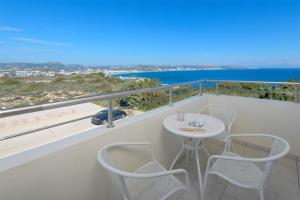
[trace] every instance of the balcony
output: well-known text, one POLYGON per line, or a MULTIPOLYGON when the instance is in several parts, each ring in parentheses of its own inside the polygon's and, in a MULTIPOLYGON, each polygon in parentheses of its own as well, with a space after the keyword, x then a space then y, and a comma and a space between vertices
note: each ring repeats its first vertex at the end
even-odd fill
MULTIPOLYGON (((298 200, 300 196, 299 176, 300 170, 300 149, 299 145, 300 137, 299 133, 300 127, 300 104, 293 102, 237 96, 202 94, 134 116, 114 122, 112 129, 105 126, 93 126, 83 129, 80 124, 82 121, 74 121, 70 118, 70 123, 61 123, 57 125, 47 125, 44 130, 27 131, 22 134, 0 141, 1 152, 0 165, 0 189, 1 199, 9 200, 56 199, 72 200, 121 199, 120 193, 108 173, 97 162, 96 157, 98 149, 107 144, 128 141, 148 141, 154 145, 155 155, 160 162, 167 168, 170 164, 181 146, 179 140, 163 128, 163 118, 179 110, 186 112, 195 112, 205 105, 215 103, 228 104, 237 109, 237 116, 232 129, 233 133, 270 133, 286 139, 289 143, 291 148, 289 154, 274 164, 265 189, 265 199, 284 200, 298 200)), ((243 199, 259 199, 257 193, 251 190, 242 189, 211 177, 206 194, 206 199, 214 200, 243 199)), ((264 141, 246 140, 234 140, 236 149, 239 154, 249 157, 260 157, 266 155, 269 147, 264 141)), ((192 159, 186 166, 182 157, 175 168, 185 168, 189 173, 192 183, 192 195, 194 199, 199 199, 195 163, 192 159)), ((209 151, 217 153, 221 151, 221 144, 213 140, 206 140, 209 151)), ((135 162, 124 161, 124 167, 129 170, 133 170, 140 164, 146 162, 142 156, 139 161, 135 162)), ((207 156, 200 150, 201 169, 205 170, 207 156)), ((90 98, 79 103, 89 102, 90 98)), ((25 110, 18 110, 20 115, 25 110)), ((9 114, 3 113, 3 117, 9 114)), ((165 87, 160 89, 170 89, 165 87)))

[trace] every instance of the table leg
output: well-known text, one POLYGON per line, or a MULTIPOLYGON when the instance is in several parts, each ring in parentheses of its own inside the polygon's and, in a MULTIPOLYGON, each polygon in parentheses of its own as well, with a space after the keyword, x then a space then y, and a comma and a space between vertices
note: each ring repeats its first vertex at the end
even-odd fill
POLYGON ((203 142, 202 147, 204 151, 207 155, 209 158, 210 156, 210 154, 206 147, 204 143, 203 142))
POLYGON ((198 150, 199 144, 201 141, 200 139, 196 144, 195 152, 196 156, 196 161, 198 174, 199 182, 200 192, 200 196, 201 198, 202 190, 202 180, 201 169, 199 159, 198 150))
POLYGON ((189 158, 189 151, 191 150, 187 149, 186 148, 186 153, 185 166, 187 166, 189 158))
POLYGON ((204 149, 202 150, 208 155, 206 156, 210 157, 210 154, 204 143, 204 141, 200 142, 198 146, 198 150, 204 149))
POLYGON ((173 169, 174 166, 177 161, 184 150, 184 145, 182 145, 181 149, 180 149, 172 163, 169 169, 169 170, 173 169))

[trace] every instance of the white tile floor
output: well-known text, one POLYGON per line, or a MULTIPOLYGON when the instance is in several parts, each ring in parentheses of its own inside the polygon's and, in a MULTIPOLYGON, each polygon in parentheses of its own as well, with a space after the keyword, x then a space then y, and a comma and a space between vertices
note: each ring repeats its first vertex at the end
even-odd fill
MULTIPOLYGON (((294 160, 286 157, 281 159, 275 163, 266 183, 264 193, 265 200, 300 200, 300 184, 299 186, 300 161, 294 160)), ((224 180, 219 181, 216 177, 210 176, 208 180, 208 186, 206 191, 205 200, 259 200, 259 196, 255 190, 244 189, 233 185, 229 183, 224 180)), ((190 176, 192 191, 192 199, 199 199, 199 185, 197 180, 197 176, 195 159, 190 159, 187 165, 185 165, 185 157, 183 156, 175 166, 175 168, 184 168, 189 172, 190 176)), ((267 152, 261 151, 245 145, 235 144, 236 152, 244 156, 248 156, 253 157, 257 156, 261 157, 267 154, 267 152)), ((207 144, 207 145, 210 152, 219 152, 222 150, 222 146, 220 144, 210 141, 207 144)), ((202 175, 203 177, 206 167, 207 157, 205 153, 200 152, 200 158, 202 175)))

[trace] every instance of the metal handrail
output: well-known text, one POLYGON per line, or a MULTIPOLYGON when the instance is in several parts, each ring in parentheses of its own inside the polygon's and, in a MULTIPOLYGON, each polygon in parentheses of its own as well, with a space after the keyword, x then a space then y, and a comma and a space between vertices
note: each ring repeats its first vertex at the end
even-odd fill
POLYGON ((29 113, 39 111, 47 110, 62 107, 73 105, 90 102, 92 101, 101 100, 113 99, 119 97, 128 96, 130 95, 142 93, 169 89, 182 86, 189 85, 197 84, 203 81, 204 80, 197 80, 199 81, 194 81, 176 84, 160 86, 153 87, 136 90, 127 91, 108 94, 103 94, 85 97, 69 100, 58 102, 39 105, 23 107, 21 108, 11 109, 0 111, 0 118, 12 116, 16 115, 29 113))
MULTIPOLYGON (((300 83, 290 82, 281 82, 259 81, 248 81, 226 80, 196 80, 198 81, 193 81, 175 84, 141 89, 114 93, 108 94, 102 94, 74 99, 65 101, 25 107, 0 111, 0 119, 6 117, 40 111, 80 104, 93 101, 100 100, 108 100, 108 122, 107 127, 110 128, 114 127, 113 123, 112 114, 113 107, 112 102, 114 98, 122 97, 136 94, 155 91, 162 90, 169 90, 169 106, 173 106, 173 88, 190 85, 199 85, 199 95, 202 95, 203 91, 203 83, 216 83, 216 94, 219 95, 219 83, 247 83, 254 84, 289 85, 293 86, 294 90, 293 94, 294 96, 294 102, 298 104, 298 99, 300 83)), ((47 126, 42 127, 35 129, 19 133, 10 135, 4 137, 0 137, 0 141, 6 140, 12 138, 32 133, 50 128, 81 120, 92 116, 87 116, 80 118, 71 120, 47 126)))
POLYGON ((202 80, 205 82, 222 83, 245 83, 256 84, 260 84, 277 85, 287 85, 300 86, 300 83, 296 82, 282 82, 266 81, 250 81, 234 80, 202 80))

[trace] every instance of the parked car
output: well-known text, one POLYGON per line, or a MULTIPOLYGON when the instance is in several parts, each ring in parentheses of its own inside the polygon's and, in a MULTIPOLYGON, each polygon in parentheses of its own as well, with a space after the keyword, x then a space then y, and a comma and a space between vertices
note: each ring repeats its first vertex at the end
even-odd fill
MULTIPOLYGON (((96 125, 102 125, 106 123, 107 123, 108 119, 108 110, 106 109, 107 110, 102 110, 93 116, 91 122, 92 123, 96 125)), ((119 109, 115 110, 113 110, 112 115, 113 121, 120 119, 122 119, 126 117, 127 115, 128 114, 124 111, 119 109)))

